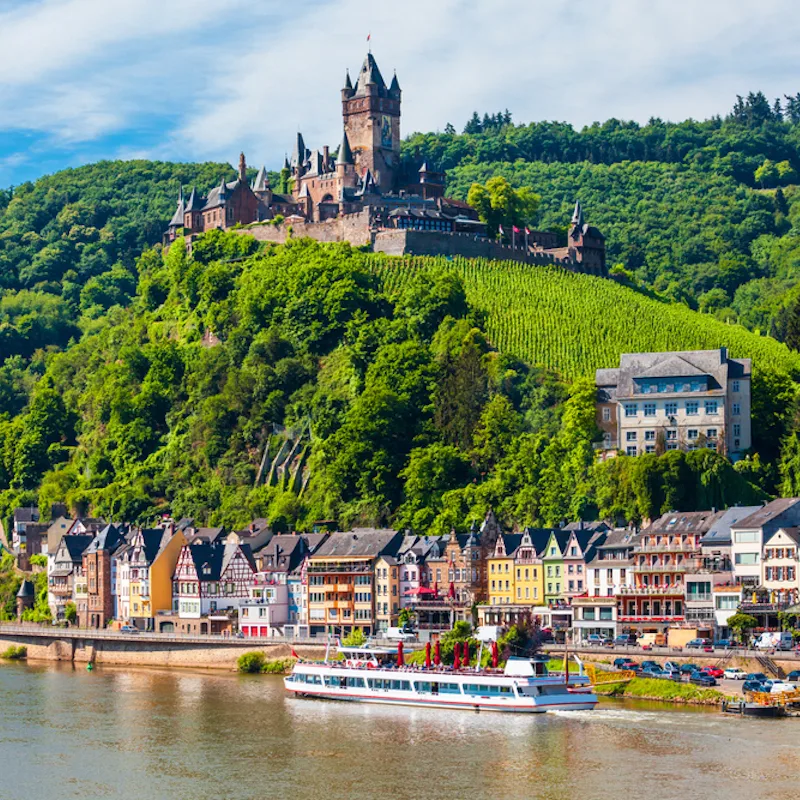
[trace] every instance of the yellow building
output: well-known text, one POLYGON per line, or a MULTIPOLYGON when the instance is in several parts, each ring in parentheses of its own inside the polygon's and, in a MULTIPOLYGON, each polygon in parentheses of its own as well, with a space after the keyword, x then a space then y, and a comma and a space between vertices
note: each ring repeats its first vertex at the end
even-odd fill
POLYGON ((172 612, 172 589, 175 566, 186 539, 182 532, 173 532, 169 529, 143 529, 134 534, 129 547, 123 557, 128 560, 129 580, 129 617, 132 624, 143 629, 153 629, 153 619, 159 611, 172 612))
POLYGON ((541 605, 544 600, 544 576, 541 558, 531 533, 527 530, 521 534, 503 534, 498 537, 494 552, 488 559, 488 581, 489 605, 513 605, 530 606, 541 605))

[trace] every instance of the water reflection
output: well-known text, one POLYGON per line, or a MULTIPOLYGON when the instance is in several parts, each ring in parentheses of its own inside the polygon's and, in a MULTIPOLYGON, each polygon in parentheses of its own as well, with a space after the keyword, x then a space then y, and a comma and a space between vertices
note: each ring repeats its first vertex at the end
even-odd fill
POLYGON ((714 712, 672 711, 645 704, 606 704, 593 712, 524 716, 332 703, 285 697, 280 678, 143 669, 100 668, 91 673, 67 665, 29 666, 14 664, 0 667, 0 749, 3 759, 0 800, 39 800, 50 795, 62 798, 186 798, 192 800, 265 797, 324 798, 537 798, 561 800, 653 796, 663 800, 690 797, 744 799, 790 797, 800 760, 800 720, 772 721, 731 719, 714 712))

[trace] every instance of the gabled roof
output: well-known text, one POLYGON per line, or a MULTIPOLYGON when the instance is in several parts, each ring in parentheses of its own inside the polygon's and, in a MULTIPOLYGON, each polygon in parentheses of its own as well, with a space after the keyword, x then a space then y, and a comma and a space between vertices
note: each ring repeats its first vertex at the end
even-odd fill
POLYGON ((790 524, 790 518, 800 518, 800 498, 779 498, 772 501, 745 518, 741 519, 731 526, 734 529, 748 529, 761 528, 768 524, 772 527, 790 524))
POLYGON ((221 184, 210 191, 203 210, 207 210, 221 206, 226 202, 229 193, 234 191, 239 186, 239 180, 228 182, 222 181, 221 184))
POLYGON ((154 561, 162 548, 168 542, 170 537, 169 533, 160 528, 146 529, 142 530, 143 548, 147 563, 150 564, 154 561))
POLYGON ((724 512, 716 512, 710 511, 680 512, 669 512, 656 519, 647 528, 642 531, 643 535, 658 533, 668 534, 675 533, 681 533, 704 534, 721 518, 724 512))
POLYGON ((223 556, 221 570, 221 574, 224 574, 233 559, 240 553, 243 555, 253 572, 257 571, 257 566, 253 557, 252 551, 249 545, 243 544, 226 543, 227 544, 216 544, 223 547, 223 556))
POLYGON ((293 535, 275 535, 260 552, 261 568, 263 572, 291 572, 299 566, 308 552, 308 545, 304 537, 293 535))
POLYGON ((224 553, 224 547, 219 544, 205 542, 191 543, 188 548, 193 561, 199 581, 219 581, 222 571, 222 565, 224 553))
POLYGON ((769 542, 780 530, 791 540, 800 545, 800 527, 781 527, 772 534, 767 540, 765 544, 769 542))
POLYGON ((738 506, 730 508, 715 520, 701 540, 701 545, 706 546, 717 546, 728 545, 732 543, 731 527, 740 521, 757 512, 761 508, 758 506, 750 506, 746 507, 738 506))
POLYGON ((119 546, 125 542, 124 533, 122 529, 113 524, 108 524, 92 538, 92 540, 84 552, 86 554, 92 554, 105 551, 111 552, 116 550, 119 546))
POLYGON ((545 555, 546 548, 552 534, 557 534, 556 542, 559 542, 558 535, 562 536, 563 542, 558 544, 562 551, 567 539, 568 534, 558 529, 544 528, 533 528, 529 527, 524 530, 530 535, 533 547, 536 551, 537 555, 541 557, 545 555))
POLYGON ((68 534, 62 537, 60 546, 63 545, 66 550, 69 557, 74 564, 81 564, 83 553, 92 541, 94 537, 90 534, 68 534))
POLYGON ((39 522, 40 516, 38 509, 34 507, 28 507, 26 508, 16 508, 13 515, 14 522, 31 523, 39 522))

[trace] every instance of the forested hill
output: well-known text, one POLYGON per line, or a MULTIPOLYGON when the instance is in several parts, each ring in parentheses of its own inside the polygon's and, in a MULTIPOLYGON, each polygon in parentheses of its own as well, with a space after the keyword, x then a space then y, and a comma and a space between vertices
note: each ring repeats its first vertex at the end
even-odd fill
MULTIPOLYGON (((760 455, 734 466, 722 455, 706 449, 595 462, 595 387, 591 379, 565 384, 552 368, 534 367, 513 352, 523 346, 530 362, 542 361, 574 377, 629 341, 632 290, 603 279, 565 273, 537 273, 541 307, 527 324, 518 264, 398 260, 364 253, 344 245, 321 245, 307 240, 260 248, 251 237, 213 231, 194 244, 191 258, 179 239, 166 255, 150 249, 137 261, 137 292, 129 308, 116 306, 94 321, 79 343, 16 368, 10 388, 31 391, 15 413, 0 416, 0 488, 0 514, 4 519, 16 505, 36 502, 46 511, 54 500, 91 515, 145 522, 161 512, 239 527, 255 516, 266 516, 276 529, 309 529, 317 519, 336 519, 340 525, 391 525, 428 533, 463 530, 492 507, 505 524, 547 524, 599 515, 638 520, 670 508, 695 509, 758 501, 800 472, 791 450, 780 476, 771 444, 792 433, 795 357, 782 345, 733 328, 732 347, 760 357, 755 438, 760 455), (593 313, 587 298, 602 288, 601 298, 626 310, 603 326, 571 324, 593 313), (528 334, 548 314, 559 323, 544 345, 528 334), (505 302, 486 304, 488 293, 505 302), (550 277, 557 291, 542 289, 550 277), (277 454, 293 454, 282 464, 277 454)), ((683 346, 707 345, 727 327, 686 310, 685 330, 673 329, 683 346)), ((648 299, 644 310, 670 328, 669 307, 648 299)))
POLYGON ((538 225, 545 229, 564 230, 576 198, 581 200, 588 219, 606 234, 610 265, 632 272, 634 280, 673 300, 784 339, 790 311, 796 303, 800 276, 800 204, 796 185, 800 167, 800 101, 797 96, 771 103, 759 92, 740 99, 726 118, 670 123, 654 118, 645 126, 613 119, 578 131, 563 123, 513 124, 508 113, 472 117, 461 134, 451 126, 442 134, 413 134, 403 143, 403 155, 410 163, 424 159, 447 169, 450 192, 464 200, 472 183, 496 175, 506 176, 513 185, 530 187, 542 197, 538 225))

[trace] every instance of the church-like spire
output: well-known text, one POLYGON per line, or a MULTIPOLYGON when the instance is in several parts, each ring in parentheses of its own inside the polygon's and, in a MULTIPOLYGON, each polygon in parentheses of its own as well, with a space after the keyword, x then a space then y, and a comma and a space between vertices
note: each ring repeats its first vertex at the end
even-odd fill
POLYGON ((180 227, 184 225, 185 204, 183 195, 182 186, 180 186, 176 211, 170 223, 169 227, 180 227))
POLYGON ((389 93, 393 95, 399 95, 401 91, 395 70, 392 81, 389 88, 389 93))
POLYGON ((218 191, 218 196, 220 201, 224 200, 227 195, 227 187, 225 178, 223 178, 220 184, 218 191))
POLYGON ((353 88, 351 78, 349 73, 349 69, 347 69, 346 72, 346 79, 344 87, 345 90, 352 90, 353 88))
POLYGON ((266 169, 263 165, 259 170, 252 186, 252 190, 255 192, 259 192, 266 191, 269 187, 269 182, 266 169))
POLYGON ((574 211, 571 222, 573 226, 583 227, 584 222, 584 218, 582 208, 579 200, 577 200, 575 206, 574 211))
POLYGON ((296 137, 295 150, 292 159, 292 166, 296 167, 300 171, 305 160, 306 149, 302 135, 298 130, 296 137))

